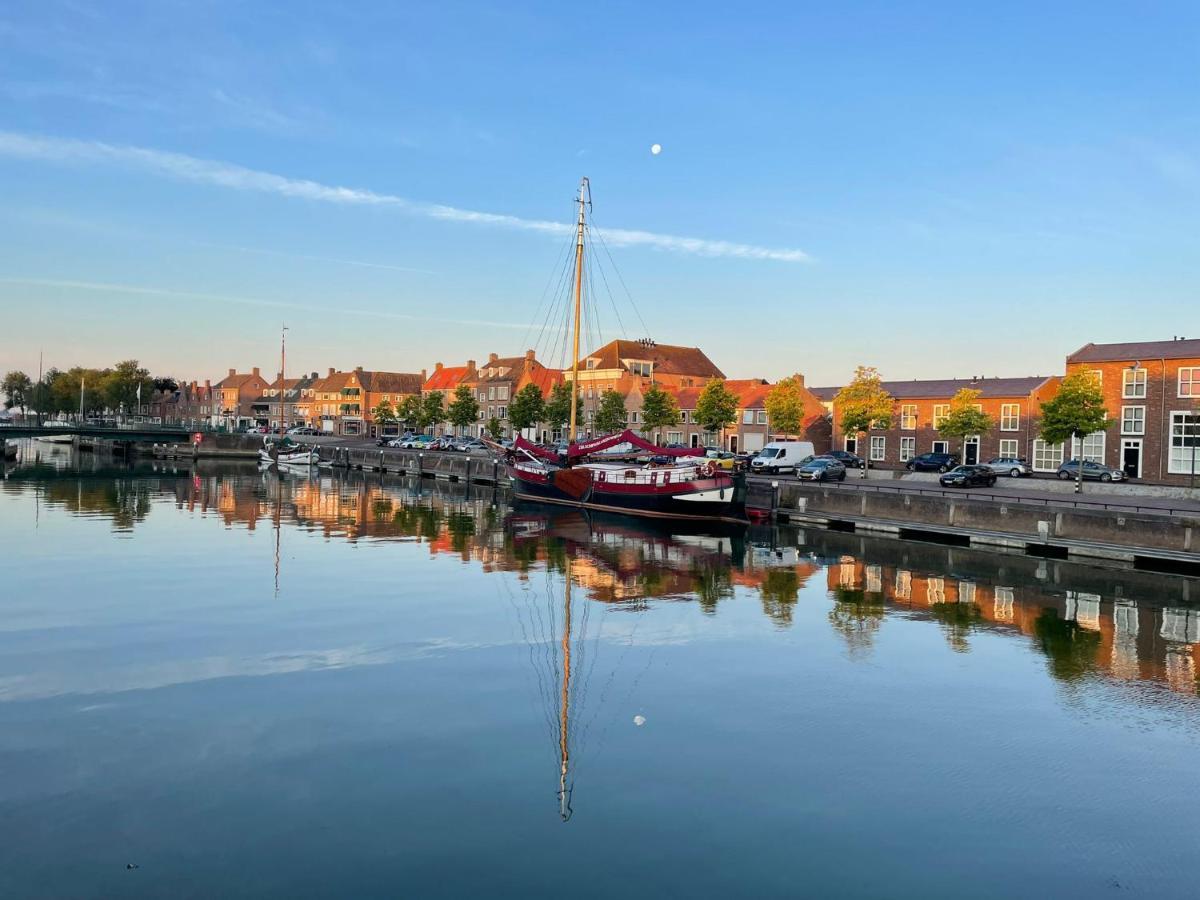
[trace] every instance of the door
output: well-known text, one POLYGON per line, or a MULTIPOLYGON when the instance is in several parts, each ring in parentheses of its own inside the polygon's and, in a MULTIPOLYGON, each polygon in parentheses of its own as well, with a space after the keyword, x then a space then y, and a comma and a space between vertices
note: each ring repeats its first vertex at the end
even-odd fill
POLYGON ((857 437, 846 436, 845 441, 845 448, 846 452, 857 455, 857 437))
POLYGON ((692 433, 690 440, 690 448, 696 448, 700 446, 700 440, 698 434, 692 433))
POLYGON ((729 444, 728 450, 732 453, 738 453, 738 436, 734 435, 730 435, 728 440, 729 444))
POLYGON ((1130 478, 1140 478, 1142 461, 1142 439, 1124 439, 1122 443, 1122 453, 1121 464, 1126 476, 1130 478))
POLYGON ((967 465, 978 465, 980 440, 979 436, 974 436, 967 439, 964 443, 963 463, 967 465))

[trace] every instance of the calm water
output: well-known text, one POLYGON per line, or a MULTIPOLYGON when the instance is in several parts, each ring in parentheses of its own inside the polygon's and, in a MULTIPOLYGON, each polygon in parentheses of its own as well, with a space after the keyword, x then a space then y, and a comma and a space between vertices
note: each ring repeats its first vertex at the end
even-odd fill
POLYGON ((724 535, 674 534, 632 522, 508 505, 490 490, 347 474, 281 481, 251 468, 120 467, 37 449, 42 461, 9 470, 0 499, 0 895, 8 897, 221 896, 1194 897, 1200 822, 1200 711, 1196 675, 1200 585, 1196 581, 824 532, 764 529, 724 535))

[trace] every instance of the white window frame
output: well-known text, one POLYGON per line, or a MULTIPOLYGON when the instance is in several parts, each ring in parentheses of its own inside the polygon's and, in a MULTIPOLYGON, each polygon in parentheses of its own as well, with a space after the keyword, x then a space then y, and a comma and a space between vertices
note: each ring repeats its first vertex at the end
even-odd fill
POLYGON ((878 435, 871 435, 869 444, 870 460, 874 462, 881 462, 886 460, 886 436, 878 435))
POLYGON ((1190 410, 1178 410, 1170 412, 1168 436, 1168 474, 1191 474, 1193 446, 1197 463, 1197 471, 1200 471, 1200 442, 1200 415, 1200 411, 1190 410))
POLYGON ((1019 440, 1012 438, 1006 438, 999 441, 999 445, 998 458, 1019 458, 1019 440))
POLYGON ((748 409, 743 411, 742 418, 743 424, 749 425, 754 424, 754 411, 752 410, 748 409))
POLYGON ((1121 407, 1121 435, 1145 435, 1146 405, 1126 405, 1121 407))
POLYGON ((1104 465, 1106 456, 1106 442, 1107 434, 1103 430, 1086 435, 1082 439, 1072 438, 1072 458, 1088 460, 1104 465))
POLYGON ((900 442, 900 461, 905 462, 914 458, 916 454, 915 444, 917 439, 913 436, 901 436, 899 440, 900 442))
POLYGON ((918 408, 916 404, 902 404, 900 410, 900 429, 908 431, 915 430, 917 426, 918 408))
POLYGON ((682 443, 682 432, 678 431, 669 431, 666 433, 667 443, 682 443))
POLYGON ((932 427, 936 429, 944 420, 949 414, 950 404, 936 404, 933 406, 932 421, 932 427))
POLYGON ((1020 403, 1006 403, 1001 405, 1000 412, 1000 431, 1011 432, 1020 430, 1020 403))
POLYGON ((767 414, 765 410, 757 410, 756 413, 755 424, 760 425, 766 425, 768 421, 767 418, 767 414))
POLYGON ((949 453, 949 441, 943 440, 936 440, 932 442, 932 447, 931 452, 936 453, 949 453))
POLYGON ((1032 456, 1032 467, 1035 471, 1050 472, 1055 472, 1063 462, 1064 444, 1049 444, 1044 439, 1038 438, 1033 441, 1032 456))
POLYGON ((1127 399, 1144 399, 1147 395, 1147 370, 1143 368, 1131 369, 1123 370, 1122 398, 1127 399))
POLYGON ((1200 397, 1200 367, 1181 367, 1177 372, 1177 398, 1191 398, 1200 397), (1185 381, 1185 373, 1187 373, 1186 382, 1185 381), (1185 393, 1185 383, 1187 388, 1185 393))

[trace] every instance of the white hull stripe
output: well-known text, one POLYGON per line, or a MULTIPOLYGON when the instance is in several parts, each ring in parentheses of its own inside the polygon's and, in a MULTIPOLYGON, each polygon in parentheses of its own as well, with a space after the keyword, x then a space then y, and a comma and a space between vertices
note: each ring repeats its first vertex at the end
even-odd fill
POLYGON ((695 501, 720 502, 728 498, 730 490, 713 489, 712 490, 676 495, 673 499, 684 501, 695 501), (726 496, 722 496, 723 492, 726 496))

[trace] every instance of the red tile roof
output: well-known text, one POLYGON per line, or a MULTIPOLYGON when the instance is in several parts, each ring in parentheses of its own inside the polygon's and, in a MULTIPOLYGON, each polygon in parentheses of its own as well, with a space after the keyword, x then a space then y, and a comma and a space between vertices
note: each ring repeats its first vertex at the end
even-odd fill
POLYGON ((596 369, 612 369, 625 368, 621 360, 630 359, 651 362, 656 373, 713 378, 724 378, 723 374, 699 348, 621 340, 615 340, 603 346, 580 361, 580 369, 586 369, 586 359, 597 359, 596 369))
POLYGON ((470 369, 466 366, 459 366, 437 368, 426 381, 423 387, 423 391, 444 391, 456 388, 467 376, 470 369))
POLYGON ((526 381, 537 385, 542 393, 543 397, 548 397, 556 384, 565 381, 564 374, 561 370, 535 366, 528 374, 526 381))

